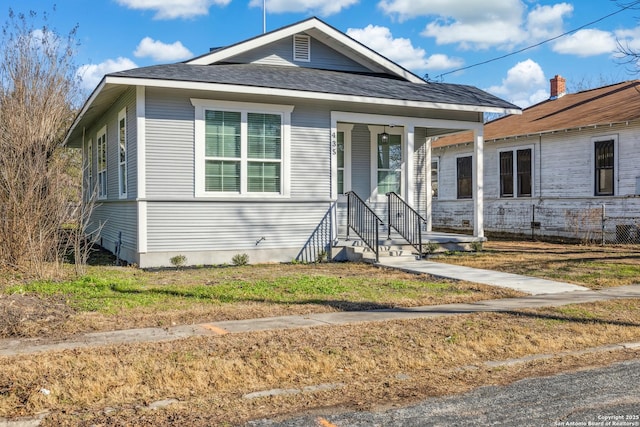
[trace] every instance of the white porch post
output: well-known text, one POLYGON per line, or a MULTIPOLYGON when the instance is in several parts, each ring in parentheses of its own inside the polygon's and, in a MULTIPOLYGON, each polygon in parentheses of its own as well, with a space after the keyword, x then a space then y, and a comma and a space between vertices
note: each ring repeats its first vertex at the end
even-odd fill
POLYGON ((414 189, 415 187, 414 182, 415 178, 414 173, 414 146, 415 126, 411 124, 405 126, 405 159, 405 202, 412 206, 414 203, 414 189))
POLYGON ((483 186, 484 188, 483 179, 484 175, 483 160, 483 151, 484 145, 483 128, 478 129, 474 129, 474 172, 473 176, 474 180, 474 191, 473 195, 474 203, 474 237, 484 237, 483 200, 484 202, 483 186))
POLYGON ((425 143, 425 153, 426 175, 425 183, 426 199, 426 211, 425 213, 427 222, 426 223, 426 231, 431 233, 432 229, 432 176, 431 172, 432 152, 432 138, 427 136, 425 143))

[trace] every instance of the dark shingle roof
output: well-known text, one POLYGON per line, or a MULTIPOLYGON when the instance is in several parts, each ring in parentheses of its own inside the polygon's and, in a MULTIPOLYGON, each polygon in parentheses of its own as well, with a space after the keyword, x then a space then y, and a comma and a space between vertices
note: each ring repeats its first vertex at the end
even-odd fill
POLYGON ((333 71, 299 67, 250 64, 232 64, 194 65, 182 63, 144 67, 110 74, 109 76, 121 77, 238 85, 266 88, 284 89, 309 92, 399 100, 510 109, 519 109, 519 107, 472 86, 452 84, 436 83, 417 84, 397 79, 387 75, 373 75, 333 71))

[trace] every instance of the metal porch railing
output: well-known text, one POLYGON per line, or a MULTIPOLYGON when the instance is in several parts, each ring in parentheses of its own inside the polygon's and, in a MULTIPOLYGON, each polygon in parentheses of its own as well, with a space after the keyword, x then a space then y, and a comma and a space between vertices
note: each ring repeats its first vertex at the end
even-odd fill
POLYGON ((379 262, 379 226, 384 223, 365 202, 355 193, 351 191, 345 194, 347 197, 347 226, 346 237, 348 241, 351 228, 375 254, 376 262, 379 262))
POLYGON ((388 237, 390 241, 391 228, 395 229, 398 233, 414 247, 422 257, 423 251, 422 230, 427 221, 415 210, 410 206, 398 195, 394 192, 390 192, 386 194, 388 199, 388 228, 389 232, 388 237))

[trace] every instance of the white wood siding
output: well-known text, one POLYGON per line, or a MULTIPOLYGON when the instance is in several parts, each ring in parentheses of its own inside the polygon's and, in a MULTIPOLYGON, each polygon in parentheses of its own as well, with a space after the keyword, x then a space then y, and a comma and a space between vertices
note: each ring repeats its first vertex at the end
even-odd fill
MULTIPOLYGON (((640 174, 640 123, 592 128, 486 143, 484 152, 485 188, 485 230, 508 231, 529 234, 534 204, 537 212, 536 222, 541 222, 546 235, 572 237, 565 230, 570 229, 573 213, 579 209, 596 215, 605 204, 607 216, 616 217, 632 216, 640 214, 640 198, 636 194, 636 181, 640 174), (506 149, 526 148, 533 148, 533 197, 511 198, 500 198, 498 151, 506 149), (616 140, 615 196, 594 196, 594 139, 607 139, 613 136, 616 140)), ((456 200, 456 157, 464 155, 471 155, 472 145, 462 145, 433 150, 433 156, 440 157, 440 176, 439 189, 440 197, 433 202, 434 227, 467 228, 462 223, 473 219, 472 203, 468 200, 456 200)))

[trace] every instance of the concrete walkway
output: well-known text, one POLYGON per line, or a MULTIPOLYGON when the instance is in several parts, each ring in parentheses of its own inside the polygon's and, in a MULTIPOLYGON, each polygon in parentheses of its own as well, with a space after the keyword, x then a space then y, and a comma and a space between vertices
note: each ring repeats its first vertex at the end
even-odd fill
POLYGON ((381 257, 379 265, 415 273, 422 273, 444 278, 452 279, 508 288, 534 295, 582 291, 588 290, 588 288, 576 285, 514 274, 474 268, 422 260, 406 257, 391 257, 381 257))
POLYGON ((465 304, 452 304, 406 308, 393 308, 380 310, 324 313, 229 321, 224 321, 164 328, 147 328, 84 334, 63 340, 53 341, 39 338, 29 339, 10 339, 0 340, 0 356, 8 356, 110 345, 168 341, 196 336, 217 336, 234 333, 341 325, 369 322, 377 322, 393 320, 427 318, 481 312, 510 312, 525 308, 535 308, 559 306, 569 304, 632 298, 640 298, 640 285, 631 285, 594 291, 593 290, 547 294, 515 298, 491 300, 465 304))

